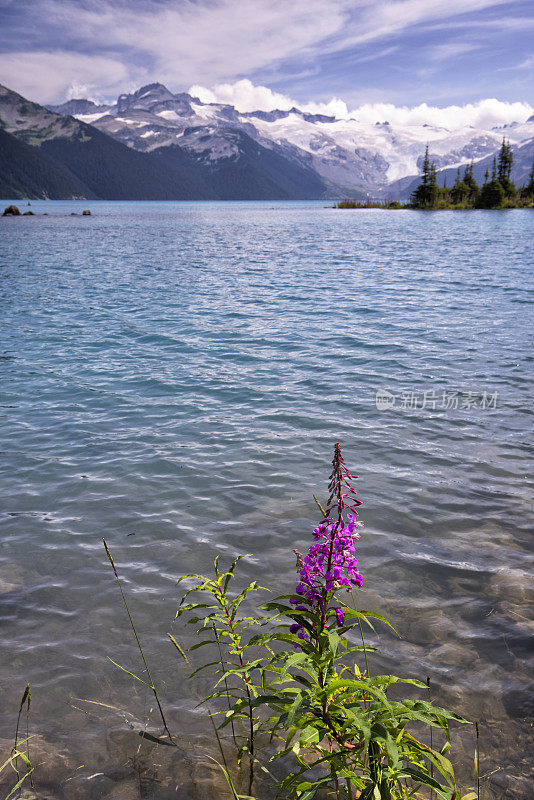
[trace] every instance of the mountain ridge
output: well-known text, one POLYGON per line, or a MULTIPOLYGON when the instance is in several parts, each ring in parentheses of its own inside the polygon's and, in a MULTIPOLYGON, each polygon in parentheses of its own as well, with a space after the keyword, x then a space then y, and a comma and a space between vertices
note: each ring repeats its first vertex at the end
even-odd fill
POLYGON ((439 170, 454 169, 473 160, 477 162, 497 152, 505 135, 516 148, 534 139, 534 118, 498 126, 465 125, 455 129, 425 122, 408 125, 395 125, 385 120, 365 122, 356 118, 341 119, 331 115, 310 113, 294 106, 289 109, 260 110, 241 112, 230 104, 204 102, 188 93, 173 94, 162 83, 151 83, 128 95, 122 95, 103 112, 93 111, 85 120, 135 149, 149 151, 176 143, 193 153, 202 150, 203 158, 216 161, 226 155, 222 142, 225 137, 224 130, 230 127, 244 131, 264 147, 278 150, 287 158, 316 172, 334 196, 346 193, 353 196, 371 194, 384 195, 390 186, 393 192, 419 174, 426 145, 430 145, 430 156, 439 170))
POLYGON ((441 180, 449 182, 459 166, 475 161, 475 176, 499 149, 504 136, 511 141, 516 157, 512 177, 519 185, 530 169, 530 146, 534 141, 534 116, 524 122, 520 120, 500 126, 464 125, 448 128, 423 121, 409 125, 380 120, 369 122, 352 116, 347 119, 293 108, 242 112, 230 104, 205 102, 186 92, 173 93, 161 83, 154 82, 118 96, 116 103, 102 104, 80 97, 46 109, 0 86, 0 123, 7 132, 53 159, 61 172, 69 174, 102 199, 334 199, 344 197, 363 199, 367 196, 406 199, 418 178, 427 143, 441 180))
MULTIPOLYGON (((323 198, 327 191, 326 185, 314 171, 286 159, 281 152, 274 152, 255 141, 243 130, 225 130, 220 138, 221 158, 214 162, 206 153, 205 131, 188 130, 195 144, 195 148, 184 148, 177 145, 162 157, 157 146, 150 151, 137 149, 85 121, 83 115, 60 114, 30 101, 0 85, 0 125, 10 138, 8 150, 16 163, 8 180, 0 176, 0 194, 6 197, 59 197, 60 175, 72 177, 72 186, 65 185, 64 192, 70 197, 74 187, 84 186, 86 197, 117 200, 289 199, 323 198), (57 173, 52 196, 45 181, 38 186, 28 180, 24 160, 31 161, 37 174, 57 173), (16 147, 12 138, 32 149, 16 147)), ((142 101, 143 91, 122 96, 122 108, 142 101)), ((70 101, 62 110, 93 109, 91 101, 70 101)), ((159 101, 168 102, 169 98, 161 91, 159 101)), ((173 98, 174 106, 180 99, 173 98)))

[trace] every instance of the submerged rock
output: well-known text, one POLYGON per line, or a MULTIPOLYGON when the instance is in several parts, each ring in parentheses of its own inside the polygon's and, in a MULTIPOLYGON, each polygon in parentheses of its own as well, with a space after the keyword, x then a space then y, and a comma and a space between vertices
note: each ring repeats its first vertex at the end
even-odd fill
POLYGON ((19 208, 14 205, 9 205, 4 211, 2 216, 17 216, 21 215, 19 208))
POLYGON ((24 216, 32 215, 32 216, 36 214, 33 211, 29 210, 23 213, 24 216))
MULTIPOLYGON (((45 740, 41 735, 31 735, 29 743, 30 760, 34 768, 33 776, 34 782, 34 788, 27 781, 23 784, 22 798, 16 794, 17 798, 31 800, 54 800, 62 796, 59 788, 64 781, 71 776, 66 753, 60 751, 57 745, 45 740)), ((3 799, 7 787, 12 788, 13 784, 12 777, 13 773, 11 770, 0 776, 0 795, 3 799)), ((2 760, 0 764, 9 758, 13 745, 13 740, 0 739, 0 756, 2 760)), ((26 744, 23 749, 26 751, 26 744)))
POLYGON ((10 593, 29 582, 33 576, 29 576, 29 572, 20 565, 12 562, 7 562, 0 565, 0 596, 10 593))
MULTIPOLYGON (((101 772, 96 772, 88 775, 75 775, 69 779, 68 786, 68 796, 69 800, 98 800, 109 795, 115 787, 114 781, 101 772)), ((136 798, 140 795, 138 791, 136 798)))
POLYGON ((91 215, 91 211, 89 210, 83 210, 82 213, 83 216, 87 216, 91 215))

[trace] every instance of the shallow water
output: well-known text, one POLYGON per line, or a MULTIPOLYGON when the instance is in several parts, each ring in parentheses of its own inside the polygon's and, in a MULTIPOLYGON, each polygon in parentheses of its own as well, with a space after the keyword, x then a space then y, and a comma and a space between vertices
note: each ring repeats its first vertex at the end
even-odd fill
MULTIPOLYGON (((46 763, 40 778, 50 797, 225 797, 218 777, 206 765, 205 750, 216 754, 206 716, 194 707, 208 687, 207 681, 186 682, 187 670, 165 639, 177 605, 176 577, 188 571, 208 570, 215 554, 252 553, 243 573, 284 592, 293 586, 295 548, 305 550, 316 516, 312 493, 324 497, 334 441, 341 441, 346 461, 359 475, 360 517, 366 523, 358 554, 365 587, 360 603, 389 616, 404 638, 381 634, 371 668, 431 678, 436 698, 481 724, 482 770, 493 771, 488 797, 524 800, 532 795, 532 533, 528 506, 532 495, 532 240, 534 217, 531 211, 423 212, 337 211, 310 203, 67 203, 41 201, 31 207, 49 216, 0 219, 0 304, 2 316, 0 430, 2 452, 0 590, 3 657, 0 666, 1 740, 13 735, 19 700, 27 680, 32 686, 31 729, 46 763), (138 657, 102 545, 102 536, 109 540, 181 746, 177 755, 151 749, 136 756, 139 738, 125 723, 158 725, 148 695, 106 658, 138 670, 138 657), (388 390, 390 407, 377 409, 376 391, 388 390), (92 217, 69 216, 89 206, 92 217)), ((456 764, 467 783, 472 762, 473 731, 457 730, 456 764)), ((176 625, 172 629, 187 645, 188 639, 176 625)))

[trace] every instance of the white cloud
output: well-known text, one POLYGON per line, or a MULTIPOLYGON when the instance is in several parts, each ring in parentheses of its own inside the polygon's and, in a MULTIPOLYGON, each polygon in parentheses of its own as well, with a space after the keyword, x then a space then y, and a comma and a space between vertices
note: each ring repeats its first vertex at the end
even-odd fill
POLYGON ((199 76, 208 84, 247 75, 283 60, 314 53, 322 41, 338 34, 349 20, 349 8, 354 7, 354 0, 340 0, 335 4, 325 0, 269 0, 202 0, 196 3, 165 0, 156 4, 147 2, 143 5, 96 0, 77 6, 74 14, 69 0, 46 0, 39 10, 53 23, 63 41, 73 41, 86 52, 90 47, 118 54, 132 65, 150 63, 151 78, 170 84, 171 88, 179 88, 199 80, 199 76))
POLYGON ((327 102, 308 102, 300 105, 303 111, 315 114, 321 114, 333 116, 339 119, 347 119, 351 115, 345 102, 339 98, 334 97, 327 102))
POLYGON ((294 107, 306 112, 326 114, 342 119, 348 118, 349 114, 346 103, 337 97, 325 103, 315 102, 299 103, 288 96, 274 91, 265 86, 255 85, 247 78, 233 83, 219 84, 210 89, 199 85, 192 85, 188 91, 192 96, 197 97, 204 103, 219 103, 232 105, 239 111, 244 113, 259 110, 265 111, 278 110, 289 110, 294 107))
POLYGON ((72 82, 68 88, 66 94, 66 99, 68 100, 82 98, 90 100, 98 104, 103 101, 100 94, 95 94, 95 87, 82 83, 72 82))
POLYGON ((105 56, 92 56, 61 51, 51 52, 14 52, 2 54, 1 63, 1 82, 29 99, 44 103, 49 103, 75 96, 105 95, 117 85, 127 85, 130 80, 129 69, 119 61, 105 56))
MULTIPOLYGON (((373 0, 367 0, 358 4, 359 12, 356 25, 347 26, 338 40, 333 43, 333 51, 340 49, 340 42, 344 48, 375 41, 397 35, 410 28, 422 25, 435 24, 459 15, 464 15, 501 5, 505 6, 510 0, 430 0, 393 0, 377 2, 373 0)), ((463 18, 461 25, 464 31, 477 22, 463 18)))
POLYGON ((440 44, 434 44, 428 48, 428 56, 433 62, 447 61, 461 55, 471 52, 480 47, 481 46, 474 43, 458 41, 453 41, 440 44))
POLYGON ((217 84, 211 89, 198 85, 191 86, 188 91, 192 96, 197 97, 204 103, 220 103, 233 105, 241 112, 260 110, 270 111, 275 109, 288 110, 292 107, 293 102, 288 96, 274 92, 266 86, 257 86, 247 79, 243 79, 233 83, 227 83, 217 84))
POLYGON ((534 56, 529 56, 519 63, 510 69, 525 70, 530 70, 534 69, 534 56))
MULTIPOLYGON (((33 87, 28 93, 36 100, 62 99, 72 82, 96 87, 101 94, 113 95, 147 80, 161 80, 175 90, 202 81, 204 86, 231 84, 244 77, 290 67, 297 72, 314 65, 319 58, 351 48, 365 60, 368 54, 360 47, 403 34, 405 30, 424 25, 441 24, 454 17, 500 5, 507 6, 508 0, 338 0, 199 0, 161 0, 157 2, 129 0, 90 0, 74 4, 72 0, 43 0, 29 5, 25 29, 34 33, 43 28, 43 41, 73 43, 71 50, 63 44, 61 50, 40 55, 41 61, 26 52, 4 54, 2 65, 3 80, 7 83, 15 75, 19 86, 33 87), (5 67, 6 57, 15 66, 5 67), (33 67, 38 70, 32 77, 28 74, 33 67), (40 74, 39 63, 44 65, 45 72, 40 74)), ((465 21, 465 30, 476 23, 471 19, 465 21)))
POLYGON ((500 101, 496 99, 485 99, 475 103, 460 105, 452 105, 444 107, 430 106, 425 103, 414 107, 400 106, 383 103, 363 105, 353 111, 352 115, 363 122, 388 121, 394 125, 421 125, 428 124, 453 130, 459 129, 466 126, 471 126, 478 129, 487 129, 512 122, 525 122, 534 110, 530 104, 519 102, 512 103, 500 101))
POLYGON ((349 110, 346 103, 337 97, 327 102, 320 103, 314 102, 300 103, 288 96, 275 92, 264 86, 256 86, 249 80, 243 80, 233 83, 219 84, 209 89, 195 84, 189 89, 189 93, 200 98, 203 102, 224 103, 234 105, 241 113, 258 110, 269 111, 276 109, 287 110, 296 107, 308 112, 332 115, 340 119, 355 118, 361 122, 370 124, 389 121, 392 125, 403 126, 420 126, 428 124, 453 130, 469 126, 479 129, 487 129, 512 122, 524 122, 534 113, 534 109, 530 104, 521 102, 505 102, 494 99, 485 99, 475 103, 442 107, 432 106, 425 103, 412 107, 395 105, 388 103, 368 103, 349 110))

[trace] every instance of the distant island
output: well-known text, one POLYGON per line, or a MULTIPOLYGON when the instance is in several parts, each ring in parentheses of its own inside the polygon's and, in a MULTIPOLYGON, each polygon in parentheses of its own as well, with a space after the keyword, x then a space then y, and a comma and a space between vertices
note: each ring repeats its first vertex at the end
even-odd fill
POLYGON ((534 162, 527 183, 518 190, 511 180, 511 172, 513 164, 513 152, 509 142, 503 139, 498 157, 494 158, 491 176, 486 169, 484 184, 479 188, 473 174, 473 161, 466 166, 462 177, 459 167, 453 187, 438 186, 436 168, 434 163, 430 161, 428 144, 426 148, 421 181, 410 197, 410 203, 387 200, 380 201, 368 200, 364 202, 353 200, 344 200, 337 203, 333 208, 344 209, 360 209, 371 208, 394 209, 443 210, 493 209, 534 208, 534 162))

